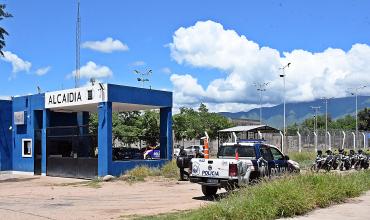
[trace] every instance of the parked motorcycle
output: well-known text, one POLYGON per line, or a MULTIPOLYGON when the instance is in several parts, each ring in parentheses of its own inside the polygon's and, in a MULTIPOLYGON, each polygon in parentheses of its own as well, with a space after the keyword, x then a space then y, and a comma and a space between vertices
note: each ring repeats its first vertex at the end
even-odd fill
POLYGON ((368 156, 365 155, 362 150, 358 150, 357 159, 354 165, 354 167, 356 170, 367 169, 369 168, 369 163, 368 156))

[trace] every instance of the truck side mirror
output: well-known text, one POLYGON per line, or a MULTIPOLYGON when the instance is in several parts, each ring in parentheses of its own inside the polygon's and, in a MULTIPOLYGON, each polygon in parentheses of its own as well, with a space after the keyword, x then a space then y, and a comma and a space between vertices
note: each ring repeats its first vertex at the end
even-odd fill
POLYGON ((286 160, 290 160, 289 156, 287 155, 285 155, 284 158, 286 160))

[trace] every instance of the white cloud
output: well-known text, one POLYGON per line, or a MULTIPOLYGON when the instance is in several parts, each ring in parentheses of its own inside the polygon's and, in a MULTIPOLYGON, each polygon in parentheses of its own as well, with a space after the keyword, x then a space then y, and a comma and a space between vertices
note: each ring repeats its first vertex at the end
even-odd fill
POLYGON ((35 71, 36 75, 40 76, 44 75, 50 71, 51 67, 49 66, 45 67, 43 67, 38 69, 35 71))
POLYGON ((9 96, 1 96, 0 94, 0 100, 11 100, 11 97, 9 96))
POLYGON ((286 71, 286 81, 287 101, 293 102, 298 101, 310 101, 324 96, 344 97, 346 88, 365 84, 370 86, 370 47, 365 44, 354 44, 348 52, 338 49, 329 48, 321 52, 315 53, 299 49, 289 52, 285 52, 281 56, 278 50, 268 47, 263 47, 232 30, 225 30, 221 24, 211 21, 204 22, 198 22, 193 26, 187 28, 181 27, 173 34, 173 42, 169 44, 172 58, 179 64, 186 64, 200 68, 213 68, 227 73, 226 77, 214 79, 204 88, 198 83, 197 79, 188 74, 184 75, 173 74, 171 78, 174 88, 174 101, 180 104, 194 104, 203 101, 209 103, 211 109, 235 109, 229 111, 239 111, 259 102, 259 97, 253 84, 255 82, 271 82, 264 95, 263 101, 266 105, 282 103, 283 83, 279 76, 279 67, 289 62, 293 63, 286 71))
POLYGON ((1 59, 12 64, 12 78, 16 77, 16 73, 23 71, 28 72, 29 72, 32 65, 31 62, 23 60, 15 54, 9 51, 4 51, 4 57, 1 57, 1 59))
POLYGON ((143 61, 136 61, 131 64, 133 66, 143 66, 147 64, 143 61))
POLYGON ((166 67, 165 67, 161 69, 161 73, 162 72, 166 74, 171 74, 172 72, 170 68, 166 67))
MULTIPOLYGON (((86 79, 93 78, 100 78, 111 77, 113 74, 109 67, 105 66, 102 66, 98 65, 91 61, 90 61, 85 65, 80 68, 80 78, 88 78, 86 79)), ((76 75, 76 71, 75 69, 72 73, 67 76, 67 78, 70 78, 75 76, 76 75)))
POLYGON ((127 45, 118 40, 115 40, 110 37, 109 37, 102 41, 87 41, 82 44, 82 48, 86 48, 97 51, 105 53, 110 53, 114 51, 128 51, 129 49, 127 45))

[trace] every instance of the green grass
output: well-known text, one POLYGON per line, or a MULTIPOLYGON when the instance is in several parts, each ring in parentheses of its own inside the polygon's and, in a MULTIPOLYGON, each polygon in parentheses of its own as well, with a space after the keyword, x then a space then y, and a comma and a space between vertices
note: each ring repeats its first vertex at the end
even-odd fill
POLYGON ((311 166, 314 161, 316 157, 316 152, 290 152, 288 154, 291 160, 293 160, 299 163, 302 170, 303 169, 307 169, 311 166))
POLYGON ((287 176, 282 178, 271 181, 263 181, 262 183, 247 187, 233 193, 217 202, 195 210, 155 216, 142 217, 139 219, 192 219, 196 220, 219 219, 274 219, 284 217, 290 217, 306 213, 318 207, 326 207, 330 205, 343 202, 348 198, 360 196, 363 192, 370 189, 370 171, 363 171, 346 175, 332 174, 327 173, 323 174, 311 173, 304 175, 287 176))
POLYGON ((136 167, 133 169, 126 172, 125 175, 121 176, 120 179, 125 181, 132 182, 145 181, 145 178, 152 176, 162 176, 166 178, 177 179, 179 176, 179 169, 178 169, 175 161, 171 161, 167 163, 161 168, 154 167, 156 168, 154 168, 146 166, 140 166, 136 167))

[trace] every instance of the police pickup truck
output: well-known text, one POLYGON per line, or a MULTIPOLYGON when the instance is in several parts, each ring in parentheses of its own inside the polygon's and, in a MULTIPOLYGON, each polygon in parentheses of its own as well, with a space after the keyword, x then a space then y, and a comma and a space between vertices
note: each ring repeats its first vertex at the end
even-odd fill
POLYGON ((280 175, 286 172, 299 172, 299 165, 296 161, 289 160, 289 157, 281 153, 279 149, 271 145, 265 144, 263 140, 241 140, 236 143, 224 143, 220 145, 217 155, 217 159, 213 159, 195 158, 191 159, 190 168, 190 182, 200 184, 202 187, 202 191, 205 196, 211 196, 216 194, 219 188, 224 188, 228 190, 245 185, 256 179, 266 176, 280 175))

